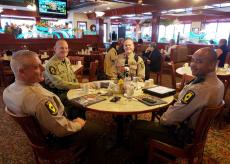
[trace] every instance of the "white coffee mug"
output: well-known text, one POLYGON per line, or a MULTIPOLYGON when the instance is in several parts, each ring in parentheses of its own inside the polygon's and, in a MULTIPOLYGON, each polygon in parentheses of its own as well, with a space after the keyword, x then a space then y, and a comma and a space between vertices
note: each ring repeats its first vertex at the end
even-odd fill
POLYGON ((150 86, 153 86, 154 84, 154 79, 149 79, 150 86))
POLYGON ((81 65, 81 61, 78 61, 78 65, 81 65))
POLYGON ((151 86, 151 81, 147 80, 145 80, 145 85, 143 85, 147 88, 151 86))

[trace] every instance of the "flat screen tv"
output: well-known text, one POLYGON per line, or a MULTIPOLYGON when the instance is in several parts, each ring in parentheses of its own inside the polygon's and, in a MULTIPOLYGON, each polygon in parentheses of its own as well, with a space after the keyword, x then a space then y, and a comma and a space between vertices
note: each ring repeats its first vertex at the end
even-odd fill
POLYGON ((61 18, 67 18, 67 0, 36 0, 37 10, 37 11, 39 15, 39 16, 44 17, 61 18))

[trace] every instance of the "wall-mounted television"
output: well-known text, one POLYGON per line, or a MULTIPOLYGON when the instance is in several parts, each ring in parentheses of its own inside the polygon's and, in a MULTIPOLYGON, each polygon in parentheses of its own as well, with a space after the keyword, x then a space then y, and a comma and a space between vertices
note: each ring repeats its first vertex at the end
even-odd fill
POLYGON ((61 18, 67 18, 67 0, 36 0, 37 10, 37 11, 39 15, 39 16, 44 17, 61 18))

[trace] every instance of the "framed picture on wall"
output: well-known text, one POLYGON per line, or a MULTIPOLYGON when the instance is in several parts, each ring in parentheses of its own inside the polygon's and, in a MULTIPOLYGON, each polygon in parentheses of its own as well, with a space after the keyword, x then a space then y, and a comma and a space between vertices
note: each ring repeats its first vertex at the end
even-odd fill
POLYGON ((77 21, 77 27, 82 30, 84 31, 87 30, 87 22, 85 21, 77 21))

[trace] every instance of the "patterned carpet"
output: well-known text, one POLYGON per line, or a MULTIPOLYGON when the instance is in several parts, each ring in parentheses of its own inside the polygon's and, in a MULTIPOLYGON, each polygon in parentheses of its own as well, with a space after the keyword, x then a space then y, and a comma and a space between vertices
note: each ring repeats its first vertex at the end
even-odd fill
MULTIPOLYGON (((5 114, 4 109, 3 111, 4 107, 1 96, 0 105, 0 160, 0 164, 31 164, 35 163, 33 154, 32 150, 28 144, 27 139, 25 135, 18 126, 10 117, 5 114)), ((207 142, 205 148, 205 154, 204 163, 209 163, 213 164, 220 163, 226 164, 230 163, 230 125, 226 123, 220 131, 212 127, 209 132, 207 142)), ((112 120, 112 115, 101 115, 98 118, 96 113, 88 113, 88 119, 99 119, 104 121, 108 125, 113 128, 115 125, 112 120)), ((170 86, 170 77, 167 75, 163 76, 163 81, 164 81, 163 85, 170 86)), ((150 114, 143 114, 138 116, 139 119, 145 119, 150 120, 150 114)), ((227 98, 227 105, 229 109, 230 103, 230 89, 228 89, 227 98)), ((1 94, 4 88, 0 88, 1 94)))

